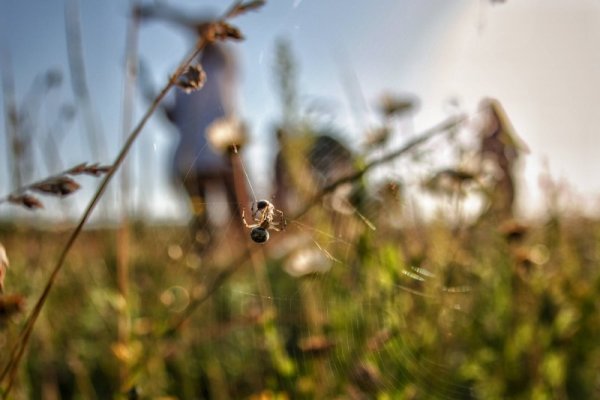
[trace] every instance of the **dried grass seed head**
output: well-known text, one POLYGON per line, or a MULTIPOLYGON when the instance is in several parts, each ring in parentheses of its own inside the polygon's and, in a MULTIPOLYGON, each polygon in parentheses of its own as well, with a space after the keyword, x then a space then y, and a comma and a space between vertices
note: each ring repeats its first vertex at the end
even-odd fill
POLYGON ((241 1, 234 5, 230 11, 226 14, 226 18, 233 18, 249 11, 253 11, 258 9, 267 3, 265 0, 255 0, 244 3, 241 1))
POLYGON ((188 66, 186 70, 177 80, 176 85, 187 93, 191 93, 193 91, 201 89, 206 81, 206 74, 201 65, 199 64, 188 66))
POLYGON ((111 170, 111 167, 106 165, 101 165, 98 163, 96 163, 89 165, 86 163, 82 163, 72 168, 65 173, 71 175, 76 175, 85 174, 97 177, 107 173, 111 170))
POLYGON ((34 191, 44 194, 53 195, 62 197, 66 196, 78 190, 80 186, 76 181, 69 177, 69 175, 73 176, 83 174, 91 175, 97 177, 110 171, 112 166, 104 166, 97 163, 89 165, 86 163, 82 163, 59 174, 34 183, 21 188, 10 194, 5 198, 1 199, 0 201, 22 206, 29 209, 33 209, 44 208, 42 202, 36 197, 27 192, 34 191))
POLYGON ((31 189, 42 193, 55 195, 63 197, 77 191, 81 186, 75 181, 73 179, 66 176, 59 176, 57 177, 52 177, 40 182, 34 184, 30 186, 31 189))
POLYGON ((378 106, 379 110, 384 117, 389 118, 402 115, 416 110, 419 102, 416 98, 409 96, 403 96, 386 93, 380 98, 378 106))
POLYGON ((44 208, 42 202, 34 196, 27 194, 11 194, 8 198, 8 202, 16 205, 20 205, 26 208, 31 209, 39 209, 44 208))
POLYGON ((222 20, 203 23, 201 23, 196 26, 196 31, 201 41, 203 40, 209 43, 215 42, 218 40, 225 40, 229 39, 240 40, 244 39, 244 38, 240 30, 236 27, 222 20))
POLYGON ((219 21, 219 22, 215 24, 215 38, 221 40, 231 39, 238 40, 243 40, 244 36, 238 28, 228 23, 223 21, 219 21))

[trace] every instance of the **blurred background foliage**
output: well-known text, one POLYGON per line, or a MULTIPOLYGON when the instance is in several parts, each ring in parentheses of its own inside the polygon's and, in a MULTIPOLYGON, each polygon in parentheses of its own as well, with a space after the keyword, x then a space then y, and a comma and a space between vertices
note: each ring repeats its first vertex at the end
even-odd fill
MULTIPOLYGON (((599 276, 597 266, 600 226, 597 221, 570 216, 556 216, 528 227, 527 233, 516 238, 481 221, 477 225, 454 227, 442 219, 400 229, 363 229, 340 249, 327 245, 327 252, 338 259, 327 272, 312 272, 295 278, 284 271, 292 256, 276 254, 299 232, 285 232, 266 249, 265 278, 272 294, 262 295, 250 263, 246 262, 175 332, 164 336, 164 327, 201 293, 215 266, 210 255, 205 262, 180 247, 186 230, 176 227, 139 225, 131 249, 131 293, 125 300, 116 288, 114 231, 101 229, 87 231, 76 247, 35 330, 15 396, 19 398, 108 398, 127 391, 121 384, 133 381, 140 398, 351 398, 594 398, 598 393, 599 346, 595 335, 600 327, 598 308, 599 276), (126 342, 117 341, 117 314, 124 311, 130 318, 131 334, 126 342)), ((11 292, 22 293, 27 299, 35 297, 66 233, 4 225, 0 239, 11 252, 11 265, 7 278, 11 292)), ((20 315, 5 321, 0 336, 4 355, 17 337, 20 315)), ((318 223, 320 232, 343 225, 329 221, 318 223)), ((328 263, 326 257, 313 257, 313 262, 328 263)))
MULTIPOLYGON (((421 106, 412 95, 383 94, 379 106, 379 123, 366 133, 361 151, 352 151, 318 110, 301 104, 291 46, 282 40, 278 46, 277 74, 283 115, 272 140, 279 148, 274 167, 275 204, 288 218, 288 228, 261 247, 234 233, 241 221, 231 217, 211 247, 197 252, 186 226, 129 221, 127 290, 123 290, 118 264, 121 235, 113 227, 90 227, 78 240, 36 326, 12 396, 16 398, 65 399, 145 398, 210 399, 549 399, 594 398, 600 395, 599 296, 600 222, 560 207, 561 188, 547 179, 548 210, 545 217, 525 222, 513 215, 514 180, 519 180, 518 155, 525 152, 499 102, 487 100, 478 124, 456 124, 439 136, 321 196, 328 185, 364 169, 366 165, 393 150, 395 141, 405 142, 420 136, 411 130, 411 119, 421 106)), ((0 225, 0 239, 10 258, 1 310, 0 354, 9 354, 19 335, 26 313, 43 286, 70 231, 68 220, 43 227, 9 219, 0 225), (25 305, 9 308, 9 296, 17 294, 25 305)))

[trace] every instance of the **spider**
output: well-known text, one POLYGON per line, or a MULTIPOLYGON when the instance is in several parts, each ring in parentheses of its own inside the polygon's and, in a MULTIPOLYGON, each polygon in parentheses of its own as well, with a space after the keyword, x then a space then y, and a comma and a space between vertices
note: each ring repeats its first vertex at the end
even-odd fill
POLYGON ((245 213, 242 209, 242 219, 245 226, 251 229, 250 236, 253 241, 257 243, 265 243, 269 238, 269 234, 268 230, 272 229, 276 231, 280 231, 284 230, 287 224, 282 211, 275 208, 273 204, 266 200, 260 200, 252 204, 252 215, 254 224, 248 224, 245 218, 245 213))

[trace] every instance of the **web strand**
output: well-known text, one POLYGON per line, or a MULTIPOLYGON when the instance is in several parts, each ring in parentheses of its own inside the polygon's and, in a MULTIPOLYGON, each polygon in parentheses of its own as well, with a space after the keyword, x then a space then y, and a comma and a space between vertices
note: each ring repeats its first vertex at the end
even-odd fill
POLYGON ((241 168, 249 187, 255 204, 258 200, 255 193, 254 189, 247 172, 242 158, 238 151, 237 145, 233 145, 234 152, 237 156, 238 157, 241 168))

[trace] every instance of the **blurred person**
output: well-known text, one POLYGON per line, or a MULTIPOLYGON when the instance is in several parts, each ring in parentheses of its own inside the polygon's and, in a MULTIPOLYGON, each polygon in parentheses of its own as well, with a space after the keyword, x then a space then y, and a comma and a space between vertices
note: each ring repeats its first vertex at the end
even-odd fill
MULTIPOLYGON (((279 128, 276 133, 279 147, 274 164, 275 196, 283 212, 292 214, 302 207, 304 202, 338 180, 356 173, 355 158, 351 151, 338 139, 336 134, 327 130, 310 131, 303 134, 297 132, 288 134, 283 128, 279 128)), ((355 206, 359 202, 361 194, 360 184, 346 183, 339 186, 324 198, 326 205, 335 211, 344 214, 351 214, 355 212, 355 206)))
POLYGON ((167 111, 168 117, 178 130, 179 140, 173 158, 172 168, 174 175, 183 185, 191 201, 196 239, 201 242, 210 240, 211 235, 211 226, 206 207, 207 194, 211 190, 223 190, 226 196, 230 215, 239 215, 234 187, 233 165, 230 157, 220 149, 215 148, 209 141, 208 135, 210 128, 214 129, 235 114, 233 103, 235 79, 234 56, 227 51, 223 45, 210 44, 203 51, 199 60, 207 76, 203 89, 187 93, 180 89, 176 90, 174 103, 167 111), (197 236, 201 232, 204 237, 197 236))
MULTIPOLYGON (((182 184, 188 194, 193 215, 191 227, 197 245, 203 249, 212 241, 216 228, 216 224, 207 211, 207 197, 212 193, 220 191, 225 194, 229 215, 242 218, 235 191, 234 168, 231 155, 231 140, 227 143, 233 130, 238 139, 232 143, 242 144, 239 135, 243 135, 243 128, 236 116, 235 100, 237 81, 237 67, 234 55, 226 45, 219 43, 209 43, 203 50, 196 61, 201 65, 206 75, 206 80, 200 90, 188 91, 178 88, 174 89, 174 94, 163 102, 163 109, 167 118, 177 129, 179 137, 172 161, 171 168, 174 179, 182 184)), ((163 7, 140 9, 138 13, 143 17, 161 18, 187 28, 194 33, 194 41, 198 39, 212 19, 208 18, 193 21, 172 9, 163 7)))
POLYGON ((488 209, 485 214, 491 215, 500 220, 513 218, 516 195, 516 165, 521 153, 528 152, 527 147, 518 137, 504 109, 498 100, 488 98, 481 101, 480 108, 483 113, 483 122, 479 130, 480 139, 479 154, 483 169, 491 168, 493 178, 488 209))

